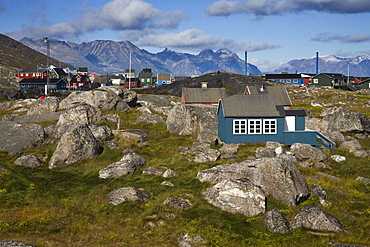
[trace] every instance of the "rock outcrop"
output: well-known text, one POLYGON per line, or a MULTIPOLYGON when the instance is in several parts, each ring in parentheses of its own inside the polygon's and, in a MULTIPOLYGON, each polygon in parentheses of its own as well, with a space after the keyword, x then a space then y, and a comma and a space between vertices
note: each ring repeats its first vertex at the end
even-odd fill
POLYGON ((54 153, 50 160, 49 165, 50 169, 72 164, 80 161, 92 158, 93 156, 102 153, 102 147, 99 141, 95 138, 88 125, 85 123, 76 125, 70 127, 67 132, 63 134, 54 153))
POLYGON ((59 99, 55 97, 47 97, 44 99, 39 98, 30 108, 27 113, 27 115, 39 115, 48 113, 57 112, 59 108, 59 99))
POLYGON ((25 166, 25 167, 36 168, 42 165, 42 163, 40 159, 34 154, 27 154, 29 155, 25 155, 18 158, 14 161, 15 164, 25 166))
POLYGON ((97 107, 101 109, 110 110, 114 110, 122 112, 128 111, 132 108, 128 105, 123 98, 119 97, 116 93, 109 90, 108 87, 104 88, 100 87, 100 88, 91 91, 79 92, 73 92, 67 97, 60 102, 59 107, 62 109, 67 109, 71 107, 75 104, 85 103, 97 107))
POLYGON ((187 105, 179 104, 174 107, 168 116, 166 123, 169 131, 177 133, 180 135, 189 135, 197 137, 198 140, 202 142, 214 142, 217 138, 218 134, 217 125, 217 113, 216 115, 217 107, 215 106, 203 106, 187 105))
POLYGON ((297 161, 292 155, 282 154, 273 158, 265 158, 254 160, 248 160, 229 164, 219 165, 209 169, 198 172, 197 179, 202 182, 207 181, 211 183, 217 183, 227 179, 232 179, 247 178, 254 184, 261 187, 266 194, 270 194, 276 199, 284 202, 290 205, 295 205, 300 203, 309 197, 309 191, 306 179, 300 172, 297 167, 297 161))
POLYGON ((205 199, 211 204, 222 209, 223 210, 232 213, 239 213, 244 215, 248 217, 253 217, 261 213, 264 213, 266 204, 265 199, 265 194, 263 190, 258 186, 254 185, 251 181, 245 178, 239 179, 228 179, 216 184, 211 188, 207 190, 204 194, 205 199))
POLYGON ((294 153, 294 155, 298 160, 308 162, 318 162, 323 161, 327 159, 326 155, 319 149, 311 146, 312 145, 300 143, 295 143, 291 146, 290 150, 294 153))

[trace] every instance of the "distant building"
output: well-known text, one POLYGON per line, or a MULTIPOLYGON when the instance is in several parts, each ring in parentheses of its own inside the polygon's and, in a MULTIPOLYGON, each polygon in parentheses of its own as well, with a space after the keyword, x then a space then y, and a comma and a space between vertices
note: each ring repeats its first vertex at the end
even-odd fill
POLYGON ((267 74, 263 75, 263 78, 266 80, 274 81, 283 83, 299 85, 305 84, 309 84, 310 77, 314 75, 312 74, 307 74, 301 73, 297 74, 279 73, 281 74, 267 74))
POLYGON ((138 75, 138 77, 142 85, 148 84, 146 85, 151 85, 155 83, 155 76, 151 69, 149 68, 144 68, 138 75))
POLYGON ((80 75, 88 75, 88 68, 86 67, 79 67, 78 71, 77 69, 77 74, 80 75))
POLYGON ((87 86, 91 84, 91 82, 89 76, 87 74, 81 75, 82 74, 77 74, 72 77, 68 85, 68 89, 70 89, 74 90, 78 89, 83 86, 87 86))
POLYGON ((170 74, 158 74, 157 77, 157 85, 171 84, 172 82, 172 75, 170 74))
POLYGON ((127 88, 137 88, 141 87, 141 83, 139 79, 140 78, 126 78, 124 83, 124 87, 127 88))
POLYGON ((126 78, 124 74, 121 74, 118 73, 114 74, 110 76, 111 84, 116 86, 123 85, 124 85, 126 78))
POLYGON ((182 89, 181 102, 183 104, 192 104, 213 105, 217 105, 220 99, 227 97, 227 93, 225 88, 206 88, 208 87, 200 88, 187 88, 183 87, 182 89))
POLYGON ((51 92, 61 90, 66 90, 67 88, 67 82, 63 79, 57 79, 53 78, 49 79, 49 84, 46 78, 40 79, 42 78, 25 78, 19 82, 19 84, 21 88, 26 90, 34 88, 38 88, 39 89, 44 90, 47 84, 48 83, 48 91, 51 92))

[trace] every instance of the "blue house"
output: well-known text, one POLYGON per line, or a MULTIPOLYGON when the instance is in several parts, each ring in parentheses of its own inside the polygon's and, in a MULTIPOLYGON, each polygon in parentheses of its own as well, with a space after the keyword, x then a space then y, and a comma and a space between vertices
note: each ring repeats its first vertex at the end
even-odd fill
POLYGON ((295 143, 305 143, 316 147, 323 146, 333 150, 335 145, 333 142, 319 132, 305 129, 305 118, 306 114, 304 110, 285 110, 281 100, 264 94, 256 95, 235 95, 220 99, 217 113, 218 117, 218 135, 221 141, 228 143, 259 143, 269 141, 279 142, 289 146, 295 143))

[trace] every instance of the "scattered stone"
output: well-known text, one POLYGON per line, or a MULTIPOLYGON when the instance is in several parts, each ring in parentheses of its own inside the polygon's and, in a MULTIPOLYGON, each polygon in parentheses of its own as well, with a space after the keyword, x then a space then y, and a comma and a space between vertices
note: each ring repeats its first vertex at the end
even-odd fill
POLYGON ((34 154, 27 154, 29 155, 25 155, 18 158, 14 161, 15 164, 20 165, 27 167, 34 168, 40 167, 42 164, 41 160, 34 154))
POLYGON ((113 130, 113 134, 120 144, 121 143, 128 145, 133 145, 131 144, 139 145, 140 143, 144 143, 148 140, 148 136, 144 131, 137 129, 126 129, 124 130, 113 130))
POLYGON ((174 186, 171 182, 167 181, 163 181, 161 184, 161 185, 166 186, 173 187, 174 186))
POLYGON ((316 162, 314 165, 315 168, 323 168, 330 169, 330 166, 322 162, 316 162))
POLYGON ((279 233, 287 233, 291 231, 290 223, 289 222, 285 216, 276 208, 275 208, 268 212, 264 219, 264 222, 266 226, 269 230, 270 232, 279 233))
POLYGON ((113 137, 114 136, 112 130, 107 126, 103 126, 91 125, 90 128, 95 138, 100 140, 101 142, 105 142, 111 140, 113 137))
POLYGON ((326 199, 327 195, 326 191, 325 190, 322 186, 315 184, 313 184, 310 189, 311 194, 315 194, 318 195, 320 203, 323 205, 327 205, 326 199))
POLYGON ((149 202, 149 196, 140 190, 133 187, 123 187, 125 188, 116 189, 109 193, 108 196, 108 200, 110 204, 117 205, 124 202, 131 201, 139 201, 145 203, 149 202))
POLYGON ((192 243, 205 243, 206 241, 203 237, 199 236, 197 236, 193 238, 192 239, 186 231, 184 231, 181 237, 178 238, 178 246, 181 247, 191 247, 193 246, 192 243))
POLYGON ((317 172, 317 173, 320 177, 324 177, 330 180, 334 181, 338 181, 342 180, 341 178, 331 175, 321 172, 317 172))
POLYGON ((112 149, 118 149, 118 143, 115 141, 111 141, 112 140, 108 141, 105 141, 104 144, 105 145, 109 148, 112 149))
POLYGON ((302 227, 308 228, 313 230, 326 231, 337 232, 342 233, 347 232, 343 228, 338 219, 327 213, 315 206, 309 205, 302 208, 300 212, 293 218, 292 228, 295 229, 302 227))
POLYGON ((176 172, 175 171, 171 169, 167 169, 162 175, 163 177, 168 178, 174 177, 176 176, 176 172))
POLYGON ((226 154, 233 154, 237 152, 238 152, 239 148, 239 144, 224 144, 223 146, 218 149, 221 153, 226 154))
POLYGON ((143 175, 150 175, 161 176, 163 174, 163 170, 159 168, 150 167, 145 169, 142 172, 143 175))
POLYGON ((263 190, 258 186, 254 185, 251 181, 245 178, 238 179, 228 179, 218 183, 211 188, 207 190, 204 194, 205 199, 211 204, 225 211, 233 213, 239 213, 244 215, 248 217, 253 217, 261 213, 265 213, 265 194, 263 190))
POLYGON ((370 184, 370 178, 360 176, 358 177, 354 180, 359 181, 360 181, 364 183, 366 185, 370 184))
POLYGON ((346 141, 342 142, 339 146, 339 148, 342 148, 348 150, 350 152, 354 152, 358 150, 361 150, 361 145, 358 140, 354 138, 346 137, 346 141))
POLYGON ((169 205, 177 209, 185 210, 190 208, 192 207, 188 200, 180 199, 182 198, 176 198, 170 197, 166 199, 163 204, 166 205, 168 204, 169 205))
POLYGON ((99 178, 104 179, 119 177, 125 175, 129 174, 133 174, 138 167, 142 167, 145 166, 145 159, 141 156, 135 153, 130 153, 123 156, 123 158, 119 161, 114 163, 105 168, 101 169, 99 172, 99 178))
POLYGON ((334 155, 330 156, 330 158, 337 162, 341 162, 346 161, 346 157, 339 155, 334 155))

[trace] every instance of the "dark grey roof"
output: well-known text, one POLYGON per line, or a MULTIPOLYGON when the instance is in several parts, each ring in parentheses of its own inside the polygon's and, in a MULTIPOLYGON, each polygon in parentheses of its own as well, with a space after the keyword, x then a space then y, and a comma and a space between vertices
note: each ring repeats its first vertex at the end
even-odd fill
POLYGON ((258 94, 263 94, 268 95, 281 100, 284 106, 291 106, 292 104, 288 93, 285 86, 247 86, 246 89, 246 94, 248 94, 248 92, 253 95, 258 94))
POLYGON ((285 110, 286 116, 305 116, 307 115, 305 110, 299 109, 295 110, 285 110))
POLYGON ((225 117, 285 117, 285 110, 284 112, 282 101, 273 97, 264 94, 262 95, 234 95, 220 100, 220 105, 222 105, 223 112, 225 117))
MULTIPOLYGON (((42 85, 46 85, 47 83, 47 79, 35 78, 25 78, 27 79, 22 79, 19 83, 20 85, 27 84, 31 84, 35 85, 37 84, 42 85)), ((50 78, 49 82, 51 86, 52 85, 60 83, 66 83, 66 81, 62 79, 58 79, 50 78)))
POLYGON ((187 88, 183 87, 182 90, 182 95, 184 98, 185 103, 218 103, 219 100, 228 96, 225 88, 187 88))

